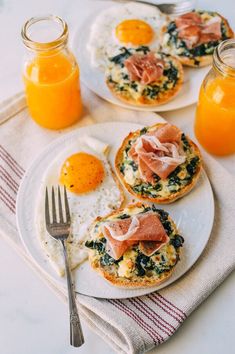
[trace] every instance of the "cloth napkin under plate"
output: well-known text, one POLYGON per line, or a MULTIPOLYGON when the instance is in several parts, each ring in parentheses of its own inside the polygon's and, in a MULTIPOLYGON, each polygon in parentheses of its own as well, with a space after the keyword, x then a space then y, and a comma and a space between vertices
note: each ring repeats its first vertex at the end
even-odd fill
MULTIPOLYGON (((162 290, 148 295, 133 299, 117 300, 110 300, 93 298, 77 294, 78 304, 83 318, 91 328, 112 346, 118 353, 133 354, 143 353, 166 341, 177 329, 189 315, 225 278, 235 268, 235 240, 234 236, 235 228, 235 195, 234 178, 217 162, 206 154, 204 158, 206 171, 211 181, 215 197, 215 220, 211 236, 207 246, 201 257, 186 275, 173 284, 162 290)), ((0 107, 0 232, 35 271, 56 293, 63 301, 67 301, 65 290, 54 283, 45 276, 31 257, 27 254, 22 245, 16 228, 15 213, 15 204, 18 188, 24 172, 36 156, 50 142, 65 133, 80 126, 110 120, 130 121, 138 123, 153 124, 160 120, 154 113, 148 113, 148 120, 145 113, 125 110, 106 103, 84 89, 84 100, 85 104, 84 117, 77 125, 62 131, 50 131, 39 128, 29 117, 23 96, 19 95, 4 103, 0 107)))

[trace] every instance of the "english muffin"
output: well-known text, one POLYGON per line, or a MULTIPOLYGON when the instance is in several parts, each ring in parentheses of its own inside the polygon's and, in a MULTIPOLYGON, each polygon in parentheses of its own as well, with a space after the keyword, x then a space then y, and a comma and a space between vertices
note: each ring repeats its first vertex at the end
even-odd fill
POLYGON ((115 211, 105 217, 98 217, 94 222, 90 231, 90 239, 85 243, 89 250, 89 261, 94 270, 115 286, 133 288, 153 286, 161 283, 170 277, 176 265, 180 259, 180 250, 184 241, 183 237, 179 234, 176 225, 170 217, 167 212, 157 208, 153 205, 151 206, 140 203, 137 203, 115 211), (124 241, 118 241, 121 237, 124 241), (135 227, 132 226, 135 222, 135 227))
POLYGON ((162 32, 162 50, 167 53, 177 57, 184 65, 195 67, 200 67, 208 65, 212 62, 212 57, 214 50, 219 43, 227 39, 234 37, 234 34, 226 19, 216 12, 196 10, 172 19, 168 24, 163 27, 162 32))
POLYGON ((112 94, 121 100, 134 105, 159 105, 168 101, 174 97, 179 91, 183 82, 183 71, 182 66, 178 59, 166 54, 152 51, 147 47, 141 46, 140 48, 134 49, 121 48, 120 53, 114 57, 110 58, 105 74, 106 78, 106 83, 112 94))
POLYGON ((175 126, 165 123, 158 123, 158 124, 138 130, 129 134, 124 140, 116 155, 115 164, 116 171, 123 184, 128 191, 137 198, 148 201, 159 203, 170 203, 183 196, 191 190, 196 183, 200 174, 202 163, 200 151, 194 142, 180 130, 175 126))

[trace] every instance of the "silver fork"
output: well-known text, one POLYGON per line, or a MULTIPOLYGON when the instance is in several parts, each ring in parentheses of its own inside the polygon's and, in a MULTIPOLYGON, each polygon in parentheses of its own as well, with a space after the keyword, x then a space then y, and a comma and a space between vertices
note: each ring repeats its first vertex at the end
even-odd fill
MULTIPOLYGON (((146 4, 157 7, 160 11, 166 14, 171 15, 179 16, 180 15, 191 11, 194 9, 195 1, 193 0, 189 0, 181 1, 174 3, 162 3, 155 0, 135 0, 132 2, 137 2, 146 4)), ((123 3, 130 2, 130 0, 112 0, 115 2, 121 2, 123 3)), ((100 1, 107 1, 105 0, 97 0, 100 1)))
POLYGON ((52 209, 52 220, 51 222, 49 203, 48 190, 46 187, 45 204, 45 214, 46 228, 49 234, 56 240, 62 243, 63 252, 65 261, 65 267, 67 280, 68 292, 69 307, 70 317, 70 344, 75 347, 80 347, 84 343, 84 339, 80 321, 75 300, 75 295, 73 287, 71 273, 67 254, 66 245, 66 239, 69 237, 71 220, 67 195, 65 187, 64 190, 64 204, 65 218, 63 215, 63 209, 62 205, 60 188, 58 185, 58 201, 56 209, 55 192, 54 187, 52 187, 51 199, 52 209))

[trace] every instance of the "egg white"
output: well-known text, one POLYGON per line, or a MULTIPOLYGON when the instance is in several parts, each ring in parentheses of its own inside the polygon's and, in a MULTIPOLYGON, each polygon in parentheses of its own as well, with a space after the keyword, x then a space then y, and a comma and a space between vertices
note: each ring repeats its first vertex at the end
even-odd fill
POLYGON ((129 48, 139 47, 131 44, 125 44, 119 41, 115 34, 116 26, 123 21, 129 19, 138 19, 146 22, 151 26, 155 34, 152 42, 148 44, 149 47, 157 50, 160 46, 160 30, 166 21, 166 16, 160 12, 157 8, 143 4, 137 3, 130 3, 126 4, 118 4, 109 8, 96 17, 95 22, 92 24, 90 34, 89 40, 87 44, 87 49, 90 53, 91 57, 91 65, 104 70, 108 62, 108 58, 118 55, 120 47, 125 46, 129 48))
POLYGON ((76 143, 70 145, 57 156, 44 173, 39 190, 39 195, 38 204, 36 207, 36 224, 40 242, 42 247, 53 267, 60 276, 64 275, 64 261, 61 244, 50 236, 47 232, 45 226, 44 205, 44 201, 46 186, 51 192, 51 186, 59 186, 59 181, 61 168, 66 158, 78 152, 85 152, 94 155, 102 161, 105 171, 105 177, 101 185, 97 187, 94 191, 80 195, 74 194, 67 190, 68 199, 70 208, 71 218, 71 233, 67 243, 67 249, 71 267, 73 269, 83 262, 87 257, 87 252, 84 248, 84 241, 87 236, 89 228, 93 220, 98 216, 103 216, 109 213, 115 209, 121 206, 123 199, 123 195, 115 179, 107 157, 108 146, 102 142, 91 137, 85 136, 76 140, 76 143))

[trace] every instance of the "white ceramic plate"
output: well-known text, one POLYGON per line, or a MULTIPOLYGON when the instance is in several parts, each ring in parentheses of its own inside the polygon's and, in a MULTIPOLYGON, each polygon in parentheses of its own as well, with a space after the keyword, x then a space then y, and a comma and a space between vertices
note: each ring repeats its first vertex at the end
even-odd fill
POLYGON ((90 28, 95 19, 95 15, 90 17, 75 31, 72 42, 73 51, 78 61, 80 69, 81 81, 91 90, 99 96, 112 103, 128 109, 143 111, 156 111, 154 112, 168 111, 182 108, 197 102, 199 92, 201 84, 210 67, 198 68, 190 68, 184 67, 184 83, 178 95, 167 103, 157 106, 137 106, 123 102, 112 95, 106 85, 104 77, 104 73, 97 68, 93 67, 90 62, 90 54, 86 47, 89 40, 90 28))
MULTIPOLYGON (((212 191, 210 184, 204 171, 196 186, 188 195, 172 204, 168 205, 160 206, 169 212, 178 226, 181 233, 185 239, 181 260, 177 265, 175 270, 171 278, 159 286, 132 290, 113 287, 95 272, 90 267, 87 261, 81 266, 74 271, 75 285, 76 291, 86 295, 104 298, 124 298, 137 296, 149 293, 164 287, 170 284, 183 275, 196 261, 204 249, 208 241, 213 223, 214 213, 214 203, 212 191)), ((131 123, 112 122, 99 124, 81 128, 58 139, 46 148, 37 158, 26 173, 19 190, 17 201, 17 218, 18 228, 23 242, 28 252, 40 267, 43 272, 54 281, 66 287, 65 279, 58 276, 53 269, 41 247, 34 222, 35 218, 35 211, 38 198, 38 187, 46 168, 53 159, 55 155, 60 153, 67 145, 83 135, 90 135, 111 145, 110 158, 113 165, 115 154, 123 139, 129 132, 140 128, 140 125, 131 123)))

